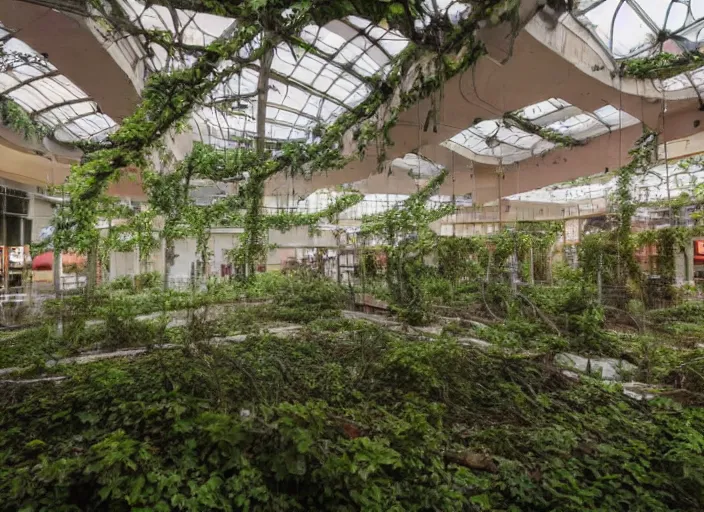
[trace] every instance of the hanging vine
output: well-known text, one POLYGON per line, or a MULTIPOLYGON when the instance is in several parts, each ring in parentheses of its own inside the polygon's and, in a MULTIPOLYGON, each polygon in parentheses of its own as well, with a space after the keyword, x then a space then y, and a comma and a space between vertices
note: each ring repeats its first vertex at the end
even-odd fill
POLYGON ((638 206, 632 195, 633 180, 637 175, 646 172, 654 163, 656 158, 657 136, 654 132, 646 129, 644 133, 636 142, 634 148, 629 151, 631 159, 630 163, 620 168, 617 173, 617 186, 615 194, 615 198, 618 216, 618 226, 616 232, 616 239, 618 255, 621 264, 617 268, 624 268, 626 273, 621 272, 617 279, 622 285, 629 278, 639 283, 641 276, 641 272, 635 257, 635 248, 631 234, 632 230, 632 219, 638 206))
POLYGON ((704 66, 704 55, 698 52, 684 52, 677 55, 666 52, 660 52, 652 56, 627 59, 622 65, 622 70, 623 76, 632 78, 643 79, 654 79, 665 80, 676 76, 686 72, 692 71, 704 66))
POLYGON ((509 112, 503 115, 505 122, 529 133, 535 134, 542 138, 559 146, 565 147, 569 148, 584 145, 586 141, 581 141, 568 135, 565 135, 556 130, 546 127, 542 127, 532 122, 516 112, 509 112))
MULTIPOLYGON (((352 159, 363 155, 367 146, 374 141, 380 146, 379 157, 384 158, 385 147, 391 143, 389 133, 403 111, 440 90, 445 81, 473 65, 486 51, 476 36, 476 31, 487 23, 516 22, 518 0, 484 0, 475 3, 466 17, 454 26, 445 14, 432 16, 431 31, 418 31, 415 21, 428 14, 421 2, 384 4, 377 2, 347 3, 303 2, 292 5, 275 2, 247 2, 234 5, 224 2, 187 2, 190 8, 236 17, 238 21, 249 20, 251 24, 239 23, 235 31, 199 50, 185 47, 170 34, 151 31, 147 41, 193 52, 196 57, 193 66, 168 73, 157 73, 148 80, 140 106, 101 147, 88 153, 81 164, 73 169, 66 188, 67 194, 80 200, 70 202, 64 227, 89 232, 97 222, 96 202, 108 183, 120 177, 120 170, 130 164, 147 170, 146 152, 159 147, 161 138, 168 133, 183 128, 187 117, 196 106, 203 105, 218 85, 271 53, 280 40, 293 41, 303 26, 312 20, 321 23, 351 15, 355 15, 396 28, 412 42, 395 58, 386 74, 368 78, 373 90, 363 102, 341 115, 331 125, 314 130, 314 143, 292 142, 283 144, 277 155, 265 150, 261 143, 255 148, 242 147, 233 153, 233 174, 248 175, 240 194, 245 212, 242 246, 246 247, 246 265, 251 269, 266 247, 266 227, 260 220, 265 181, 280 173, 304 176, 341 169, 352 159), (262 38, 263 31, 271 35, 262 38)), ((111 1, 112 10, 105 16, 123 16, 111 1)), ((180 7, 179 3, 169 2, 170 7, 180 7)), ((267 89, 260 87, 259 94, 267 89)))
POLYGON ((40 140, 48 133, 48 129, 43 125, 34 121, 26 111, 10 98, 2 96, 0 96, 0 123, 6 126, 13 131, 21 135, 28 140, 40 140))
POLYGON ((359 236, 364 240, 380 240, 387 257, 386 281, 391 297, 391 306, 400 317, 412 325, 423 325, 430 321, 431 315, 423 284, 424 275, 427 269, 424 258, 436 249, 437 235, 431 228, 431 224, 453 213, 456 209, 455 202, 434 207, 428 205, 432 195, 436 193, 448 175, 448 171, 444 170, 434 177, 422 188, 405 200, 382 214, 363 216, 359 236))

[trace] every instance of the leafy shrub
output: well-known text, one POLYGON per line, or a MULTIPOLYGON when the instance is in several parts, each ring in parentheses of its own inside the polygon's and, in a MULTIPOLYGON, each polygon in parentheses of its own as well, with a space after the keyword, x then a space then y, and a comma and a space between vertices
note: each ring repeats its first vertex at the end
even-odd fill
POLYGON ((281 276, 281 281, 277 281, 277 286, 274 290, 273 297, 274 308, 272 310, 275 319, 293 322, 307 322, 320 318, 330 316, 338 316, 346 298, 345 290, 336 283, 326 278, 305 272, 297 272, 281 276))
POLYGON ((128 275, 120 276, 109 281, 104 287, 109 290, 120 291, 118 290, 135 291, 134 276, 128 275))
POLYGON ((255 336, 236 346, 156 353, 134 360, 118 360, 67 369, 71 378, 60 384, 23 386, 0 396, 0 499, 4 510, 395 510, 422 511, 521 510, 698 511, 704 507, 704 413, 662 400, 640 404, 624 398, 620 390, 588 379, 575 385, 545 364, 466 349, 450 341, 418 342, 364 324, 326 320, 299 339, 286 340, 255 336))
POLYGON ((146 272, 134 276, 134 284, 136 290, 152 289, 159 288, 163 286, 163 278, 159 272, 146 272))
POLYGON ((290 277, 280 272, 265 272, 254 275, 248 284, 247 289, 247 296, 251 298, 267 298, 274 295, 280 287, 285 286, 289 278, 290 277))
POLYGON ((17 367, 22 367, 39 359, 46 360, 54 358, 56 353, 61 349, 61 340, 57 337, 53 328, 48 325, 43 325, 5 334, 0 339, 0 368, 17 367))
POLYGON ((704 317, 704 303, 699 301, 698 302, 690 301, 677 306, 669 308, 651 311, 649 315, 655 322, 665 322, 673 320, 685 322, 701 322, 704 317))

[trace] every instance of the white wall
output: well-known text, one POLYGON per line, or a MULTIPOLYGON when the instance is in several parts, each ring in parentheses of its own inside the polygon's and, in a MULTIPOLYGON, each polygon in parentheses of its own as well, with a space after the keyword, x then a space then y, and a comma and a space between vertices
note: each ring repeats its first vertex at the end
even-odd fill
POLYGON ((132 276, 139 273, 138 257, 135 251, 131 251, 129 252, 112 252, 110 255, 110 280, 124 276, 132 276))
POLYGON ((213 275, 220 276, 221 269, 221 265, 226 265, 230 263, 227 253, 239 245, 239 233, 214 233, 211 235, 210 246, 212 253, 210 264, 211 264, 210 273, 213 275))
POLYGON ((311 237, 307 226, 295 228, 287 232, 283 233, 279 231, 270 230, 269 235, 269 243, 274 244, 282 248, 307 248, 320 247, 337 248, 338 244, 332 231, 323 231, 319 234, 311 237))
POLYGON ((30 203, 30 208, 29 217, 32 221, 32 229, 31 238, 26 241, 38 241, 41 230, 50 224, 53 214, 53 205, 46 201, 36 197, 33 197, 30 203))
POLYGON ((176 240, 174 246, 176 257, 173 265, 170 271, 170 277, 174 279, 186 279, 191 277, 191 265, 197 261, 197 257, 196 253, 197 249, 197 244, 195 238, 190 238, 186 239, 176 240))

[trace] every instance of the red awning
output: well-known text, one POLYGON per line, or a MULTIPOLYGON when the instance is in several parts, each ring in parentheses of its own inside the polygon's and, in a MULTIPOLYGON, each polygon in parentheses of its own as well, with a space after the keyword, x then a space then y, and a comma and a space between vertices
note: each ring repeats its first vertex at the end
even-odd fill
MULTIPOLYGON (((42 271, 47 270, 53 270, 53 251, 48 252, 36 256, 32 261, 32 270, 42 271)), ((79 267, 84 266, 86 262, 86 257, 72 253, 67 253, 62 255, 62 264, 65 268, 68 265, 75 265, 79 267)))
POLYGON ((45 252, 33 258, 32 263, 32 270, 42 271, 43 270, 52 270, 53 266, 53 252, 45 252))

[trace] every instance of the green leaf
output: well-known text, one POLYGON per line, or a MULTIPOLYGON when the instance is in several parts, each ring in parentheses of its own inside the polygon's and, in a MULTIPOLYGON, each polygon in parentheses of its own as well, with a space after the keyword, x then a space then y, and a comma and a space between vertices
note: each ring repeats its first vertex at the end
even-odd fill
POLYGON ((479 506, 483 510, 491 510, 491 500, 487 494, 482 494, 480 495, 475 495, 471 497, 470 501, 475 504, 479 506))

